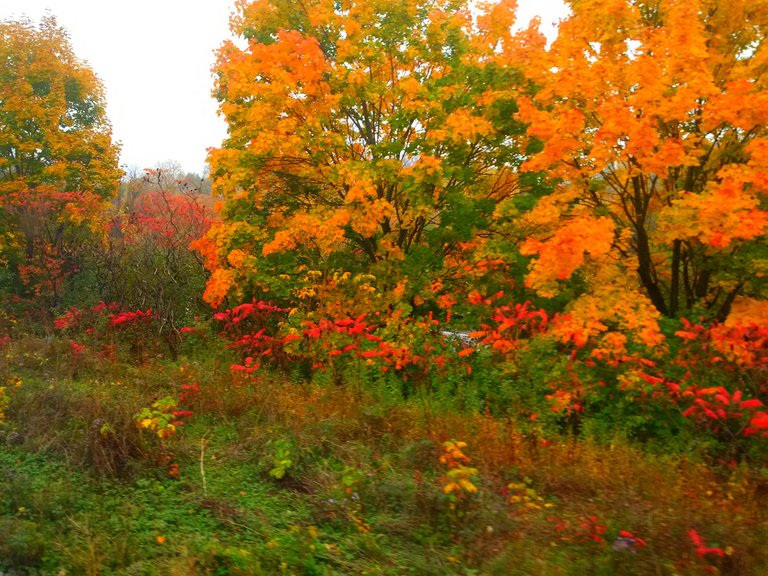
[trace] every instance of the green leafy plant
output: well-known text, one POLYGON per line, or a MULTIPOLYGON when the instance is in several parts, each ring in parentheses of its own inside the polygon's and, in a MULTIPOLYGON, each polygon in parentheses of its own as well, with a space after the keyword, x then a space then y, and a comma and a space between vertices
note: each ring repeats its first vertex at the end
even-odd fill
POLYGON ((153 432, 162 440, 167 440, 173 436, 176 432, 178 416, 175 412, 176 404, 176 400, 170 397, 165 397, 152 404, 150 408, 144 408, 133 418, 140 429, 147 429, 153 432))
POLYGON ((294 464, 292 455, 294 447, 291 441, 287 439, 282 438, 273 442, 272 463, 272 467, 269 472, 270 476, 278 480, 283 479, 294 464))

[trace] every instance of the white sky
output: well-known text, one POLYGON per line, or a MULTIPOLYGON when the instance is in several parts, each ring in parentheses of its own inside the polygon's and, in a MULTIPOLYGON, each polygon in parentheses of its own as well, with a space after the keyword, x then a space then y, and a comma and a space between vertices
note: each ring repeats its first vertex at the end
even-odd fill
MULTIPOLYGON (((229 36, 228 21, 235 0, 130 0, 126 3, 106 0, 1 0, 0 19, 16 18, 25 15, 36 21, 48 9, 68 31, 77 57, 87 61, 103 81, 106 89, 108 115, 113 125, 113 137, 122 143, 121 165, 138 168, 153 167, 166 160, 178 161, 185 171, 201 173, 204 167, 207 148, 218 146, 227 133, 224 121, 216 115, 216 102, 210 95, 212 87, 211 68, 214 62, 213 51, 229 36)), ((526 24, 535 14, 541 17, 545 34, 553 33, 550 24, 567 14, 562 0, 519 0, 518 22, 526 24)))

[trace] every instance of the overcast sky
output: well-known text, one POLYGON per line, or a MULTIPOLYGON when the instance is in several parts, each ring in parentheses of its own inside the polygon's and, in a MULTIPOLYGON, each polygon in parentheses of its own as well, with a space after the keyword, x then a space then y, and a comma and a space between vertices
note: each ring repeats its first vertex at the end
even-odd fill
MULTIPOLYGON (((130 0, 126 2, 111 2, 107 0, 0 0, 0 19, 16 18, 25 15, 36 21, 48 9, 69 32, 76 55, 88 62, 102 80, 106 89, 108 115, 113 125, 114 138, 122 143, 121 165, 138 168, 151 167, 167 160, 179 161, 185 171, 203 172, 207 148, 218 146, 226 134, 225 123, 216 115, 216 103, 211 97, 212 82, 210 70, 214 60, 213 51, 229 36, 228 21, 235 0, 130 0)), ((562 0, 519 0, 518 21, 526 23, 538 14, 551 35, 551 24, 567 13, 562 0)))

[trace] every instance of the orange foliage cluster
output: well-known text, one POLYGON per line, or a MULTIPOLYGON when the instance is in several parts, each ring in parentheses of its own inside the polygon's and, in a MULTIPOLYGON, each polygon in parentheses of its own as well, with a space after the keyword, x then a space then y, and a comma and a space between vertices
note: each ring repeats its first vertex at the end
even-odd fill
POLYGON ((559 215, 549 219, 547 233, 555 244, 561 236, 572 237, 573 220, 587 213, 605 220, 614 232, 596 225, 587 236, 578 236, 586 249, 611 256, 598 262, 581 260, 581 255, 562 249, 565 264, 554 265, 545 251, 533 265, 529 282, 551 294, 550 286, 542 282, 543 270, 553 278, 566 277, 585 264, 607 267, 619 275, 637 275, 637 282, 660 313, 671 316, 702 303, 724 320, 737 294, 762 295, 762 284, 751 273, 764 268, 754 251, 768 228, 768 213, 765 209, 765 146, 768 92, 761 74, 766 52, 759 30, 767 15, 764 3, 668 0, 651 4, 615 0, 578 2, 549 50, 535 50, 536 66, 527 69, 540 90, 519 100, 519 118, 528 123, 528 136, 543 141, 543 148, 522 164, 522 171, 548 171, 548 176, 565 182, 545 203, 559 215), (756 268, 724 271, 715 261, 725 254, 728 258, 743 254, 756 268))
POLYGON ((343 8, 331 0, 294 5, 271 0, 240 1, 232 30, 248 40, 247 45, 225 44, 218 54, 216 94, 231 131, 228 140, 210 155, 221 218, 196 245, 212 273, 205 296, 212 305, 263 297, 290 311, 235 339, 248 354, 237 369, 251 373, 265 356, 334 371, 345 364, 393 371, 418 383, 455 369, 468 378, 492 365, 502 377, 515 377, 537 347, 549 350, 556 365, 541 392, 554 412, 574 422, 593 407, 632 398, 640 407, 672 411, 721 437, 762 436, 768 392, 763 385, 765 336, 759 327, 766 316, 768 148, 768 90, 762 75, 768 52, 763 39, 768 12, 765 2, 584 0, 575 3, 549 47, 534 23, 515 33, 515 1, 488 3, 471 10, 465 2, 347 2, 343 8), (701 324, 676 325, 681 316, 702 317, 701 324))
POLYGON ((438 2, 425 11, 416 0, 397 5, 352 1, 342 11, 330 0, 298 6, 266 1, 239 3, 232 29, 250 40, 246 48, 228 42, 219 53, 217 94, 232 134, 222 148, 211 153, 217 191, 225 197, 221 221, 197 245, 213 273, 205 297, 216 306, 230 293, 238 299, 260 289, 307 313, 333 299, 353 305, 350 314, 432 302, 439 308, 452 309, 450 289, 431 293, 426 286, 438 280, 447 288, 458 288, 468 275, 480 283, 502 270, 523 276, 512 264, 518 254, 530 257, 523 284, 545 298, 555 298, 579 279, 585 288, 570 299, 570 323, 561 323, 561 336, 579 342, 600 333, 614 346, 627 331, 647 346, 661 346, 658 318, 706 308, 711 317, 724 321, 738 297, 763 298, 764 260, 756 250, 768 227, 764 201, 768 149, 762 100, 768 97, 758 76, 765 56, 757 30, 765 11, 739 2, 722 6, 716 0, 666 1, 647 6, 622 0, 580 2, 560 25, 558 38, 548 47, 534 25, 514 34, 515 2, 488 3, 473 13, 462 3, 438 2), (355 270, 370 274, 371 297, 359 299, 330 278, 355 270), (532 172, 557 185, 544 194, 535 185, 521 186, 518 175, 532 172), (515 204, 522 191, 537 199, 522 212, 515 204), (408 269, 412 258, 425 277, 418 280, 408 269), (723 258, 740 257, 738 266, 721 265, 723 258), (378 23, 389 18, 398 23, 382 29, 378 23), (407 28, 409 42, 396 40, 407 28))

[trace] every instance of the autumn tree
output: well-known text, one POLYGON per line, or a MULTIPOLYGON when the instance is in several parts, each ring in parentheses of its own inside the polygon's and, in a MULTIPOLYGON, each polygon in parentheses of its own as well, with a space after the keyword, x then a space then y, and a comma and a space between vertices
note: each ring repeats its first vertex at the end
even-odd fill
POLYGON ((0 21, 0 76, 2 89, 0 100, 0 179, 2 192, 17 191, 47 185, 59 187, 65 191, 86 190, 107 196, 113 193, 119 173, 116 164, 118 150, 111 140, 111 128, 106 118, 103 87, 91 69, 74 55, 67 34, 52 17, 44 17, 38 27, 27 21, 0 21))
POLYGON ((0 243, 5 258, 15 263, 22 281, 40 295, 50 296, 53 304, 59 298, 63 279, 79 268, 77 249, 86 234, 99 234, 101 201, 115 192, 120 174, 117 164, 118 149, 111 140, 111 129, 106 117, 103 88, 92 70, 74 55, 66 33, 52 17, 45 17, 37 27, 27 20, 0 22, 0 208, 7 223, 4 241, 0 243))
POLYGON ((164 163, 162 168, 145 169, 142 177, 126 178, 122 184, 121 203, 116 203, 110 226, 110 234, 103 247, 93 260, 99 294, 104 301, 117 303, 122 309, 144 309, 151 307, 157 318, 156 326, 160 337, 168 346, 169 353, 175 358, 181 328, 205 309, 201 298, 208 275, 201 258, 189 245, 205 234, 213 221, 211 198, 189 183, 178 164, 164 163))
POLYGON ((120 182, 119 190, 112 202, 118 210, 131 210, 136 200, 143 194, 147 192, 158 192, 163 190, 172 194, 189 194, 210 196, 210 189, 211 185, 207 167, 202 175, 194 172, 185 172, 179 162, 168 160, 157 164, 151 169, 140 169, 136 166, 126 167, 124 175, 120 182))
POLYGON ((660 314, 672 317, 699 311, 721 320, 727 316, 736 297, 766 297, 766 192, 768 188, 768 110, 767 61, 768 1, 664 0, 651 2, 623 0, 575 0, 569 3, 573 14, 560 25, 558 37, 549 49, 537 48, 526 52, 530 63, 525 72, 536 88, 520 101, 519 118, 527 123, 533 154, 522 166, 523 171, 540 172, 559 184, 555 193, 544 197, 526 218, 540 231, 523 245, 523 252, 533 257, 527 284, 548 297, 557 292, 563 281, 577 273, 605 294, 589 306, 606 310, 620 301, 649 302, 660 314))
POLYGON ((269 291, 269 297, 316 306, 344 305, 347 309, 368 309, 433 299, 464 263, 465 254, 479 249, 479 233, 490 229, 495 209, 518 189, 514 169, 521 157, 514 141, 520 130, 512 94, 520 73, 497 57, 499 48, 513 44, 514 2, 501 2, 477 17, 463 1, 316 0, 298 3, 279 0, 241 1, 233 20, 233 31, 243 39, 242 45, 228 41, 219 51, 215 92, 229 127, 229 138, 210 155, 215 195, 223 195, 222 220, 199 246, 214 271, 205 296, 214 305, 231 292, 244 297, 269 291), (329 293, 346 294, 342 299, 329 297, 329 293))

